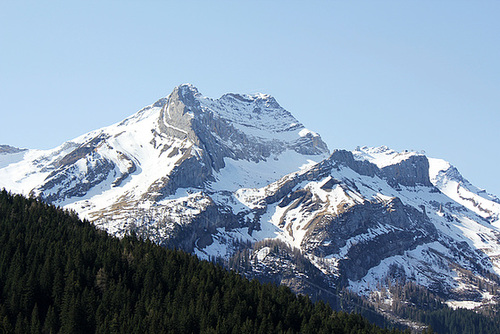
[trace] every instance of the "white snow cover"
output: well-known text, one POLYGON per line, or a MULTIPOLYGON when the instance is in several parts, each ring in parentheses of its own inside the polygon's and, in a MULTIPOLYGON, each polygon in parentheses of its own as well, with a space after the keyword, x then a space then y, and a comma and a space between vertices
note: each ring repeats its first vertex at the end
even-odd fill
POLYGON ((441 159, 429 158, 429 173, 431 182, 442 192, 454 201, 466 207, 482 217, 490 220, 493 225, 500 227, 500 202, 496 196, 489 194, 484 190, 476 187, 471 184, 459 174, 458 170, 449 163, 441 159))
POLYGON ((419 153, 411 151, 398 152, 387 147, 388 146, 373 147, 375 148, 363 146, 365 147, 358 148, 352 152, 355 159, 360 160, 366 160, 378 166, 376 167, 382 168, 387 166, 396 164, 402 161, 407 159, 412 156, 419 155, 419 153))
POLYGON ((224 159, 226 167, 221 170, 216 176, 217 180, 210 185, 210 189, 216 191, 236 191, 247 188, 257 188, 264 187, 276 181, 284 175, 300 170, 306 169, 320 161, 320 156, 311 156, 303 155, 291 150, 287 150, 279 156, 268 159, 265 161, 256 162, 245 160, 235 160, 228 158, 224 159))

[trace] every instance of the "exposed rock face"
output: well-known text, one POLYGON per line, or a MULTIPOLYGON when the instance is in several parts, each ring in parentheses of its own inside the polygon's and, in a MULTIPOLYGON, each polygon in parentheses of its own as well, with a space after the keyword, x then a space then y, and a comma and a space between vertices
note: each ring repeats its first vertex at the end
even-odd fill
POLYGON ((411 207, 403 205, 400 199, 395 198, 386 203, 368 203, 356 206, 330 221, 326 221, 312 231, 310 239, 318 240, 316 233, 327 234, 322 236, 322 245, 326 241, 331 240, 331 244, 327 246, 319 246, 314 250, 320 254, 334 254, 345 253, 345 258, 340 261, 339 267, 343 280, 349 280, 356 281, 362 279, 370 269, 379 265, 382 260, 397 255, 403 255, 406 251, 413 250, 418 246, 439 240, 437 230, 426 215, 411 207), (362 235, 369 235, 373 233, 373 237, 361 242, 353 242, 351 237, 362 235))
POLYGON ((158 124, 161 133, 182 140, 187 140, 193 143, 198 149, 195 154, 185 155, 195 157, 183 160, 170 176, 168 182, 160 192, 165 195, 172 195, 179 188, 195 187, 200 188, 209 181, 214 181, 213 172, 218 172, 225 167, 224 159, 229 158, 235 160, 248 160, 256 163, 267 160, 273 156, 278 156, 287 150, 292 150, 303 155, 322 155, 328 152, 327 146, 318 135, 309 132, 295 141, 283 140, 269 136, 269 132, 276 134, 285 134, 296 129, 304 128, 270 96, 260 96, 252 97, 233 94, 226 94, 218 100, 204 101, 201 95, 195 87, 187 85, 175 88, 162 109, 158 124), (252 131, 246 133, 245 128, 256 130, 267 137, 259 137, 251 135, 252 131), (277 119, 276 124, 264 122, 260 125, 258 120, 268 120, 277 119), (227 112, 231 108, 238 110, 237 114, 227 112), (290 123, 284 123, 288 119, 290 123))
POLYGON ((330 295, 344 287, 369 298, 390 281, 412 281, 449 299, 495 302, 500 296, 482 291, 479 286, 488 286, 490 291, 498 291, 500 280, 500 200, 471 185, 448 163, 413 152, 397 152, 385 147, 329 151, 319 135, 306 129, 272 97, 262 94, 247 95, 227 94, 218 99, 205 98, 192 85, 180 85, 170 94, 119 123, 84 135, 49 151, 21 151, 0 145, 0 186, 37 197, 73 210, 118 237, 132 231, 161 245, 180 248, 204 258, 220 257, 234 264, 251 277, 288 284, 299 292, 330 295))
MULTIPOLYGON (((309 214, 308 223, 302 228, 308 230, 300 244, 302 249, 317 257, 333 254, 341 258, 338 268, 343 284, 347 284, 348 280, 359 280, 367 274, 369 269, 375 267, 384 259, 397 255, 403 255, 405 251, 415 249, 417 246, 433 242, 438 240, 438 232, 425 213, 403 203, 396 196, 385 202, 363 200, 363 202, 352 205, 346 203, 339 208, 336 213, 331 211, 325 211, 324 201, 310 191, 302 189, 293 191, 297 184, 306 181, 312 181, 326 179, 320 189, 331 192, 337 185, 345 190, 350 189, 334 178, 327 178, 332 168, 338 168, 339 162, 367 176, 384 175, 375 165, 365 161, 355 161, 350 153, 346 151, 335 151, 331 157, 307 172, 287 180, 288 184, 282 183, 278 192, 268 197, 268 203, 274 203, 277 199, 277 194, 281 194, 279 207, 287 208, 284 214, 301 206, 304 211, 303 215, 309 214), (360 240, 356 240, 356 236, 362 236, 360 240)), ((282 216, 279 224, 284 228, 286 219, 282 216)), ((298 229, 291 226, 288 230, 298 229)))
POLYGON ((216 204, 210 201, 209 197, 206 197, 211 203, 203 209, 189 224, 175 226, 176 231, 173 232, 170 238, 162 241, 164 245, 174 248, 178 248, 191 253, 195 250, 195 247, 203 248, 213 243, 214 241, 212 236, 217 234, 217 228, 224 228, 230 229, 239 227, 239 222, 236 216, 230 212, 226 212, 216 204))
MULTIPOLYGON (((473 274, 482 282, 490 281, 486 272, 500 272, 498 259, 490 247, 500 250, 497 227, 484 224, 485 220, 468 209, 450 201, 449 197, 441 192, 439 187, 450 188, 447 182, 431 183, 430 163, 426 156, 410 152, 402 154, 382 149, 384 162, 358 159, 350 152, 336 149, 329 158, 306 170, 290 174, 260 190, 247 190, 244 197, 239 197, 240 201, 259 211, 264 230, 266 222, 278 228, 278 238, 301 250, 306 257, 331 279, 328 284, 340 287, 348 286, 357 292, 368 296, 375 289, 394 279, 399 282, 412 281, 418 282, 444 298, 463 298, 468 294, 457 283, 457 272, 473 274), (480 230, 484 228, 488 230, 483 248, 471 247, 471 228, 480 230)), ((498 210, 497 201, 488 201, 469 192, 468 196, 481 205, 470 205, 478 212, 492 217, 491 211, 483 212, 487 202, 498 210)), ((466 191, 459 188, 457 198, 463 198, 466 191)), ((464 275, 463 279, 470 283, 470 276, 464 275)))
MULTIPOLYGON (((103 157, 96 153, 96 149, 105 142, 106 137, 101 135, 79 146, 53 163, 54 170, 48 175, 43 185, 31 192, 31 196, 37 196, 48 202, 60 201, 73 197, 82 197, 92 188, 104 181, 115 170, 115 164, 110 160, 103 157)), ((114 181, 120 183, 120 177, 114 181)))
POLYGON ((114 169, 115 165, 111 161, 104 159, 97 159, 95 160, 91 159, 84 159, 86 164, 85 166, 88 170, 86 174, 79 173, 78 168, 72 165, 65 165, 59 168, 48 176, 47 181, 37 190, 40 198, 48 202, 52 202, 73 197, 83 197, 92 188, 104 181, 114 169))
POLYGON ((372 177, 380 173, 380 172, 376 165, 367 161, 361 160, 363 161, 355 160, 353 155, 350 151, 342 150, 334 150, 332 154, 329 159, 333 163, 340 164, 350 168, 354 171, 361 175, 364 175, 372 177))
POLYGON ((356 160, 351 152, 343 150, 334 150, 330 158, 334 162, 339 163, 362 175, 371 176, 371 177, 376 175, 386 180, 390 185, 394 187, 398 185, 407 186, 415 186, 419 185, 426 186, 432 186, 429 177, 429 163, 426 156, 420 155, 410 156, 409 158, 398 163, 381 168, 379 168, 374 164, 365 160, 356 160))
POLYGON ((404 160, 397 164, 387 166, 381 169, 381 176, 386 179, 391 186, 397 186, 398 184, 404 186, 432 186, 429 177, 429 163, 426 156, 419 155, 417 156, 412 156, 405 160, 404 160))
POLYGON ((197 144, 199 144, 197 136, 192 127, 192 121, 195 116, 192 110, 199 110, 200 106, 198 102, 194 99, 194 95, 198 92, 188 87, 176 87, 162 107, 158 123, 160 131, 163 134, 183 140, 189 140, 197 144))
POLYGON ((280 107, 274 98, 267 96, 247 97, 235 94, 227 94, 217 100, 202 104, 197 97, 201 97, 196 88, 186 85, 174 89, 167 102, 163 107, 159 122, 161 132, 182 140, 187 139, 206 152, 211 166, 217 171, 225 166, 223 159, 227 157, 237 160, 249 160, 257 162, 268 158, 272 155, 278 155, 287 149, 293 149, 301 154, 308 155, 324 154, 328 152, 327 146, 318 135, 309 132, 293 141, 258 136, 258 131, 255 135, 251 135, 243 129, 260 130, 263 136, 267 132, 278 134, 304 128, 290 114, 280 107), (240 112, 228 114, 229 108, 234 108, 240 112), (276 120, 276 124, 264 123, 270 120, 276 120), (263 124, 259 124, 259 120, 264 120, 263 124))

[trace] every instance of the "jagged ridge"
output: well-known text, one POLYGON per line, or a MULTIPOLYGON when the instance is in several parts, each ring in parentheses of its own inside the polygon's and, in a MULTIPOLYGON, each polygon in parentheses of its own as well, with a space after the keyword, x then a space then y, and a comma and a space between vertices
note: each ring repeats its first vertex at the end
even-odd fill
POLYGON ((245 95, 227 94, 218 99, 203 97, 193 85, 180 85, 170 94, 121 122, 86 134, 49 151, 5 151, 0 157, 0 186, 76 210, 81 216, 119 236, 133 231, 160 244, 184 249, 203 258, 221 257, 227 260, 250 244, 269 239, 277 240, 302 256, 284 256, 281 260, 299 259, 310 265, 290 266, 297 275, 280 276, 275 269, 280 267, 280 256, 263 260, 261 249, 266 245, 257 243, 250 257, 261 264, 248 269, 276 276, 272 279, 313 291, 314 287, 307 282, 310 276, 324 290, 346 288, 372 299, 390 281, 411 281, 430 289, 444 298, 474 306, 497 302, 500 268, 500 201, 466 181, 453 166, 441 160, 428 158, 422 153, 393 151, 386 147, 357 149, 353 151, 336 150, 331 154, 319 135, 306 129, 271 96, 263 94, 245 95), (272 266, 274 270, 265 270, 266 265, 272 266))

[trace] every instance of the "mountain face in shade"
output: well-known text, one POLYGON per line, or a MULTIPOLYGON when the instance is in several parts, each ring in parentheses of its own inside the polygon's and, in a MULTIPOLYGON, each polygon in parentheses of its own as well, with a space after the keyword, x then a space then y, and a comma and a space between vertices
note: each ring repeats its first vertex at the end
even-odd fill
POLYGON ((169 95, 117 124, 91 132, 47 151, 5 149, 0 152, 0 187, 74 210, 82 217, 118 236, 132 232, 166 246, 180 248, 204 258, 222 257, 247 275, 290 285, 296 291, 311 293, 347 288, 372 301, 387 285, 411 282, 426 288, 453 306, 478 307, 495 303, 499 300, 500 266, 500 200, 473 186, 450 163, 414 152, 397 152, 386 147, 330 151, 319 135, 307 129, 268 94, 249 95, 227 94, 218 99, 204 98, 193 85, 180 85, 169 95))

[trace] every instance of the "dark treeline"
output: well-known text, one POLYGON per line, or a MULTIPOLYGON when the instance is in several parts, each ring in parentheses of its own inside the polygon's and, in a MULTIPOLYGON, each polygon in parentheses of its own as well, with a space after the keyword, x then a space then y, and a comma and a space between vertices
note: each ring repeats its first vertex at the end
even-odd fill
POLYGON ((380 329, 358 315, 336 312, 322 302, 312 303, 308 297, 295 295, 287 288, 247 280, 239 275, 180 251, 169 250, 131 236, 120 239, 110 236, 87 222, 79 221, 77 215, 34 200, 0 191, 0 333, 199 333, 397 333, 397 330, 380 329))
MULTIPOLYGON (((281 241, 272 239, 258 242, 248 246, 244 250, 236 252, 226 265, 250 276, 254 273, 252 266, 259 265, 251 259, 251 253, 263 247, 270 247, 270 254, 280 254, 281 259, 292 258, 299 271, 307 272, 308 276, 307 282, 317 282, 316 289, 307 291, 313 298, 327 300, 334 309, 360 314, 371 322, 383 326, 387 326, 396 322, 403 328, 403 322, 399 319, 408 319, 418 323, 430 326, 437 334, 500 334, 499 306, 492 306, 488 309, 482 309, 480 313, 472 310, 462 309, 455 310, 447 306, 442 298, 432 293, 427 289, 409 280, 399 280, 398 284, 393 283, 390 278, 386 278, 389 289, 380 287, 380 293, 378 299, 370 302, 344 288, 338 290, 333 293, 318 295, 317 292, 322 292, 320 279, 314 273, 318 270, 302 254, 299 249, 294 249, 281 241), (391 301, 390 305, 386 304, 385 298, 390 296, 391 301), (383 317, 377 310, 383 310, 387 318, 383 317)), ((293 273, 293 269, 285 266, 280 272, 280 276, 293 273)), ((488 287, 492 294, 496 293, 496 284, 488 287)), ((394 267, 393 272, 401 271, 401 269, 394 267)))
POLYGON ((442 302, 439 297, 434 295, 424 288, 410 281, 403 285, 397 285, 390 288, 393 297, 392 310, 395 314, 403 318, 410 319, 429 325, 436 333, 445 334, 500 334, 500 320, 498 317, 498 306, 488 311, 483 309, 484 314, 465 309, 452 309, 442 302))

